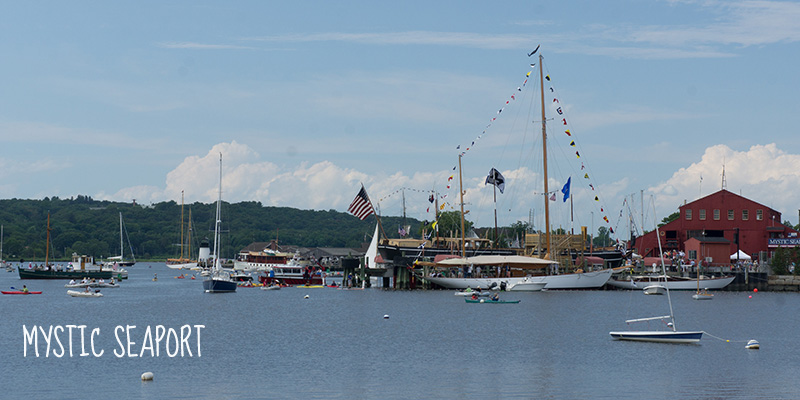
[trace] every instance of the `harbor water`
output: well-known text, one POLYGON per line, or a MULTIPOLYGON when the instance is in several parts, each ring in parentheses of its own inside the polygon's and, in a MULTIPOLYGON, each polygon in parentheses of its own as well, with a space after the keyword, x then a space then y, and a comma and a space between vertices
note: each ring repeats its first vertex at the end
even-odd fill
POLYGON ((201 279, 175 278, 187 271, 168 270, 163 263, 136 263, 120 288, 102 289, 103 298, 73 298, 66 295, 65 281, 19 280, 17 272, 0 274, 0 288, 27 286, 43 295, 0 295, 3 310, 0 328, 4 397, 21 396, 43 399, 382 399, 530 399, 677 399, 792 399, 800 397, 798 333, 800 293, 717 292, 713 301, 693 301, 690 292, 671 292, 678 329, 708 332, 696 346, 612 341, 609 330, 648 329, 647 324, 626 326, 625 320, 670 314, 666 296, 646 296, 638 291, 553 291, 501 294, 505 300, 521 300, 520 304, 468 304, 452 291, 345 290, 326 288, 286 288, 274 291, 240 287, 235 294, 203 294, 201 279), (744 349, 748 339, 759 340, 761 350, 744 349), (141 381, 140 375, 153 371, 154 381, 141 381), (53 328, 49 351, 44 336, 53 328), (36 345, 31 343, 32 327, 37 327, 36 345))

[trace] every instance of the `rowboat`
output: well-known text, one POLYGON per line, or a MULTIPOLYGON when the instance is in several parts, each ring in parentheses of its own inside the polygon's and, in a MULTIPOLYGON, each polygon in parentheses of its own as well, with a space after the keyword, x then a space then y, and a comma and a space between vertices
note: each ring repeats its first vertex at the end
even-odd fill
POLYGON ((69 290, 68 289, 67 294, 73 297, 103 297, 103 294, 98 291, 93 292, 79 291, 69 290))

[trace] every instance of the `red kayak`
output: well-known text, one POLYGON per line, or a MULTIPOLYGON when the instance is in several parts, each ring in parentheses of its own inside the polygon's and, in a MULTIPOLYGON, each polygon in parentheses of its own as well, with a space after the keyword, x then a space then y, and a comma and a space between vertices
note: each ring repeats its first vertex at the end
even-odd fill
POLYGON ((43 292, 41 291, 31 291, 27 292, 19 291, 0 291, 0 293, 10 295, 19 295, 36 294, 40 294, 43 292))

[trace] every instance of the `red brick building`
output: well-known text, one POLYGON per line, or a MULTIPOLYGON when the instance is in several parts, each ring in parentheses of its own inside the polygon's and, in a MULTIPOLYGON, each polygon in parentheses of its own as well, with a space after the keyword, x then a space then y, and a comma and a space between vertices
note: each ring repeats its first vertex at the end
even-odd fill
POLYGON ((679 218, 659 228, 660 237, 653 231, 635 239, 634 250, 643 256, 658 256, 658 238, 664 251, 684 251, 689 257, 689 250, 696 250, 691 258, 705 260, 707 256, 713 258, 712 264, 721 265, 729 263, 728 257, 739 249, 748 254, 755 260, 766 261, 776 248, 800 246, 799 232, 782 224, 781 213, 766 206, 723 189, 717 192, 679 207, 679 218), (712 248, 714 254, 704 255, 703 251, 709 252, 712 248), (727 256, 722 256, 723 250, 727 250, 727 256))

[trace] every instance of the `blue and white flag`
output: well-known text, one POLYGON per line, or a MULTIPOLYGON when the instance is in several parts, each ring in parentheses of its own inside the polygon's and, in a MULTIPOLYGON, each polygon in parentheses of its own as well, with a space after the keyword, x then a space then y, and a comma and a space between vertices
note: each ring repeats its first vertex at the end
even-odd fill
POLYGON ((563 202, 566 202, 569 197, 570 197, 570 193, 571 177, 569 177, 567 182, 565 184, 561 190, 563 194, 563 202))

